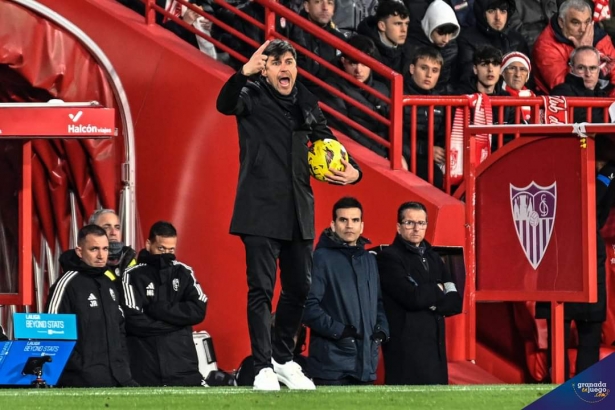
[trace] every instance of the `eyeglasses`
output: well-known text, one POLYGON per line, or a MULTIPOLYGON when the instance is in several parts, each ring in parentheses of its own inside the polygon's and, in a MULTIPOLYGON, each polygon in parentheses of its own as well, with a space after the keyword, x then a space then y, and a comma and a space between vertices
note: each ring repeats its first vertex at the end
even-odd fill
POLYGON ((573 67, 575 71, 580 73, 581 72, 593 74, 597 72, 599 68, 599 66, 589 66, 581 65, 577 65, 573 67))
POLYGON ((399 224, 403 226, 407 229, 412 229, 416 227, 421 230, 426 229, 427 223, 427 221, 418 221, 406 220, 408 221, 403 221, 399 224))

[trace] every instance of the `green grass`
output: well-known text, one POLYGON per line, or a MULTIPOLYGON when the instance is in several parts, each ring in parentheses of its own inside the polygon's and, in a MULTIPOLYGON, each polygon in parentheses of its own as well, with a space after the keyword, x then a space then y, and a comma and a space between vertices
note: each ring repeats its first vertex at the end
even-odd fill
POLYGON ((431 387, 411 386, 323 387, 311 392, 291 391, 284 389, 279 392, 262 393, 246 388, 172 388, 96 389, 14 389, 0 390, 0 408, 4 410, 63 409, 162 409, 183 410, 196 409, 203 410, 226 409, 240 410, 244 409, 325 410, 364 410, 405 409, 418 410, 425 409, 518 410, 536 400, 556 387, 555 385, 477 385, 471 386, 435 386, 431 387))

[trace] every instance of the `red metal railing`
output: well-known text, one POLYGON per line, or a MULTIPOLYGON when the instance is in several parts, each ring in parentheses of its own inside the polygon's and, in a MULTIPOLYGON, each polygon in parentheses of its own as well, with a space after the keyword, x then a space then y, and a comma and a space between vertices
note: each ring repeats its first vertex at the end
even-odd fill
MULTIPOLYGON (((403 76, 376 60, 360 52, 296 13, 272 0, 252 0, 264 8, 264 22, 261 22, 222 0, 211 0, 217 5, 227 10, 261 30, 265 39, 279 38, 289 41, 299 53, 317 62, 326 69, 368 92, 390 106, 388 119, 373 111, 303 69, 299 68, 299 74, 331 94, 356 108, 377 122, 387 127, 389 131, 387 140, 321 102, 321 107, 326 113, 389 149, 389 156, 392 169, 402 169, 403 135, 403 114, 405 106, 410 106, 410 118, 406 119, 406 125, 410 130, 410 147, 411 157, 408 165, 411 172, 416 173, 417 159, 416 149, 418 139, 416 127, 417 107, 428 107, 427 164, 433 164, 434 130, 434 106, 444 107, 446 164, 445 169, 450 169, 450 144, 454 109, 463 109, 463 124, 465 129, 470 123, 470 110, 466 96, 446 96, 432 97, 403 95, 403 76), (382 77, 390 81, 390 97, 383 95, 374 89, 360 82, 339 68, 284 36, 276 31, 276 22, 278 18, 283 18, 311 35, 323 40, 354 60, 366 65, 382 77)), ((155 4, 155 0, 142 0, 146 6, 146 22, 154 25, 156 12, 177 23, 196 35, 202 37, 241 62, 246 62, 248 58, 217 40, 199 31, 155 4)), ((520 106, 530 106, 532 111, 532 121, 536 123, 540 118, 539 113, 544 101, 539 97, 518 98, 504 97, 492 97, 491 102, 494 110, 503 119, 506 107, 515 107, 515 123, 521 123, 520 106)), ((574 108, 587 108, 587 122, 592 120, 591 108, 604 108, 605 119, 608 123, 608 107, 615 99, 572 98, 568 100, 569 118, 573 118, 574 108)), ((258 49, 260 43, 185 0, 176 0, 183 5, 210 20, 214 24, 251 46, 258 49)), ((499 129, 493 137, 497 139, 497 148, 504 144, 504 135, 512 135, 517 139, 521 134, 517 125, 499 129)), ((451 183, 449 174, 445 172, 444 183, 444 190, 451 195, 453 187, 451 183)), ((427 166, 427 181, 434 183, 433 167, 427 166)))

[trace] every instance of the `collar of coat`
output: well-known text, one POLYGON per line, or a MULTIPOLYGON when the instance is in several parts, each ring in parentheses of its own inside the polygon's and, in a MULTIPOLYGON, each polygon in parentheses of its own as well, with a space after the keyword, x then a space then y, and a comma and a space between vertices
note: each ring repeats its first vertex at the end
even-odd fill
POLYGON ((417 246, 403 239, 400 234, 397 234, 393 244, 397 246, 407 250, 416 255, 423 256, 426 250, 431 249, 431 244, 426 240, 424 240, 417 246))
MULTIPOLYGON (((556 41, 570 46, 574 48, 575 47, 573 42, 564 36, 563 32, 561 28, 558 23, 558 12, 551 17, 550 26, 553 31, 556 41)), ((594 32, 593 47, 596 47, 597 43, 601 41, 607 34, 607 33, 596 24, 594 27, 594 32)))
POLYGON ((597 97, 607 95, 613 86, 611 84, 608 80, 603 79, 599 79, 594 89, 592 90, 586 88, 582 77, 575 75, 571 73, 568 73, 565 78, 565 83, 569 84, 575 88, 579 90, 583 90, 587 94, 592 94, 597 97))

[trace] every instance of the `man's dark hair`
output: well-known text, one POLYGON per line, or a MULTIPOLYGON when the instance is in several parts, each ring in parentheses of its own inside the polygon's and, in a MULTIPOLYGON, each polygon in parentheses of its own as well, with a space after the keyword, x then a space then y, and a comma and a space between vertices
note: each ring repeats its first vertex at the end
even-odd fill
POLYGON ((395 0, 385 0, 378 3, 376 10, 376 21, 381 21, 386 19, 391 16, 398 16, 403 19, 409 17, 409 12, 405 5, 399 1, 395 0))
POLYGON ((439 26, 434 29, 439 35, 453 34, 457 33, 460 29, 456 24, 450 23, 446 23, 439 26))
MULTIPOLYGON (((373 58, 378 59, 380 58, 378 51, 373 41, 369 37, 362 35, 356 34, 348 39, 347 43, 359 51, 373 58)), ((355 60, 351 58, 342 52, 342 56, 346 59, 353 61, 355 60)))
POLYGON ((440 52, 432 47, 424 46, 416 50, 412 59, 411 64, 416 65, 416 64, 420 58, 423 58, 434 61, 438 63, 442 66, 444 62, 443 58, 440 52))
POLYGON ((274 60, 279 59, 288 52, 290 52, 296 61, 297 57, 296 51, 294 48, 289 42, 279 39, 275 39, 270 42, 263 52, 263 54, 274 59, 274 60))
POLYGON ((337 218, 337 210, 339 209, 358 208, 361 212, 361 218, 362 220, 363 209, 361 204, 356 198, 352 197, 343 197, 334 204, 332 216, 334 222, 337 218))
POLYGON ((90 225, 86 225, 79 230, 77 238, 77 243, 80 247, 84 245, 86 237, 89 235, 93 235, 99 237, 106 236, 106 231, 99 226, 92 224, 88 224, 90 225))
POLYGON ((427 214, 427 210, 425 206, 421 203, 419 202, 406 202, 402 204, 401 204, 399 208, 398 209, 398 213, 397 222, 399 223, 403 222, 404 212, 407 210, 412 210, 423 211, 427 214))
POLYGON ((170 238, 177 237, 177 232, 175 228, 171 223, 164 221, 158 221, 152 225, 150 229, 148 238, 150 242, 154 242, 156 240, 156 236, 158 236, 166 238, 170 238))
POLYGON ((473 56, 473 64, 478 65, 482 63, 492 63, 496 65, 501 65, 503 57, 502 52, 498 49, 492 46, 484 46, 476 50, 473 56))

